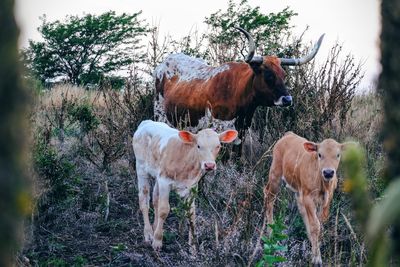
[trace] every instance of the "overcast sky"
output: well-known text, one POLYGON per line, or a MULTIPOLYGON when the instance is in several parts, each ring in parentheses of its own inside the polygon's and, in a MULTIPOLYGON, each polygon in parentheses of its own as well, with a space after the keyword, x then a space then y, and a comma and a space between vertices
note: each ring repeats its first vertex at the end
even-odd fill
MULTIPOLYGON (((353 54, 358 61, 364 62, 364 69, 367 75, 362 84, 363 87, 368 87, 380 72, 378 48, 380 27, 379 4, 378 0, 253 0, 248 0, 249 4, 254 7, 259 6, 264 13, 277 12, 288 6, 299 15, 291 19, 296 33, 301 33, 308 26, 310 27, 305 37, 308 41, 315 41, 322 33, 326 34, 322 47, 317 57, 318 61, 326 58, 329 50, 336 41, 342 42, 345 52, 353 54)), ((156 22, 160 24, 161 33, 168 33, 177 39, 189 33, 191 29, 196 28, 201 31, 205 29, 204 18, 220 9, 225 10, 228 4, 228 0, 134 0, 70 0, 66 1, 60 0, 16 0, 16 11, 17 19, 21 28, 20 46, 27 46, 29 39, 40 40, 40 36, 37 30, 41 23, 39 17, 46 13, 48 21, 62 19, 67 15, 81 15, 85 13, 100 14, 106 11, 114 10, 118 13, 132 13, 143 10, 142 18, 147 20, 149 24, 156 22)))

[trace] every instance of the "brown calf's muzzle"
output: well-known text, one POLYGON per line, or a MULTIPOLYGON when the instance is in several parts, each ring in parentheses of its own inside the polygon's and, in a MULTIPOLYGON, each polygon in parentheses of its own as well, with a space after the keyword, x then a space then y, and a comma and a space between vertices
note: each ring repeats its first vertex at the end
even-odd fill
POLYGON ((330 180, 334 177, 335 173, 335 170, 330 168, 325 168, 322 170, 322 174, 324 178, 324 179, 329 181, 330 180))

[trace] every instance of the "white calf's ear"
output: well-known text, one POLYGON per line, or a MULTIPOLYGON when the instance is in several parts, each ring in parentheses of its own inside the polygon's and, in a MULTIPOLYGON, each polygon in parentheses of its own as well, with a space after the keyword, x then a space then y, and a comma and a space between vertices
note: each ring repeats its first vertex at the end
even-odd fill
POLYGON ((186 143, 193 143, 195 140, 196 139, 194 134, 191 133, 187 131, 179 131, 179 136, 182 141, 186 143))
POLYGON ((316 143, 310 142, 305 142, 303 145, 305 150, 308 152, 316 152, 318 148, 318 145, 316 143))
POLYGON ((235 130, 227 130, 219 134, 219 136, 220 142, 227 143, 229 143, 233 141, 237 138, 238 134, 239 133, 235 130))

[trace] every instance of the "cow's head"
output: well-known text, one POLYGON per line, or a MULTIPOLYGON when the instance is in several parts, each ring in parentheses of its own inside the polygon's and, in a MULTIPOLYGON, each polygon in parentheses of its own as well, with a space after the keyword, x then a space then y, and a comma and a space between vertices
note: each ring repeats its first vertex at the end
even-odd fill
POLYGON ((245 35, 249 42, 249 53, 245 60, 250 65, 254 72, 254 76, 253 85, 260 98, 256 99, 263 105, 268 106, 288 106, 292 105, 292 99, 285 84, 285 72, 282 67, 284 65, 302 65, 312 60, 318 51, 324 35, 321 36, 309 54, 301 58, 279 58, 272 56, 254 56, 256 47, 252 36, 245 30, 239 27, 234 27, 245 35))
POLYGON ((315 153, 318 161, 319 172, 322 178, 326 181, 330 181, 331 179, 336 177, 337 168, 338 168, 342 152, 345 148, 354 143, 352 142, 348 142, 341 144, 332 139, 325 139, 323 142, 319 143, 308 142, 308 141, 303 144, 306 151, 310 153, 315 153))
POLYGON ((205 129, 200 131, 196 134, 186 131, 180 131, 179 134, 180 139, 184 142, 192 145, 195 150, 196 158, 193 158, 193 160, 198 160, 200 164, 202 170, 210 171, 216 169, 216 163, 215 161, 220 149, 221 143, 229 143, 235 140, 238 134, 237 130, 227 130, 219 134, 211 129, 205 129))

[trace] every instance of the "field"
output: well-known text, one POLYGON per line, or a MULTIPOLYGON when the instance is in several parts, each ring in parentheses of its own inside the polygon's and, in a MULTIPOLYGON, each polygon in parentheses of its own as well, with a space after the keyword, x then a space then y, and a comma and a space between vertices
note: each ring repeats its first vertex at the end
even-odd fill
MULTIPOLYGON (((159 34, 159 25, 150 25, 141 18, 141 12, 118 15, 113 10, 99 15, 67 16, 64 20, 46 21, 38 29, 44 41, 33 42, 19 53, 25 68, 23 82, 30 92, 29 133, 29 172, 34 187, 33 208, 24 226, 23 247, 17 254, 18 266, 262 266, 261 259, 278 266, 309 266, 311 262, 311 246, 293 194, 282 185, 275 208, 273 234, 267 237, 261 232, 264 218, 264 189, 272 160, 272 147, 288 130, 317 143, 331 137, 341 142, 354 140, 366 155, 366 162, 358 172, 364 175, 345 177, 345 164, 338 170, 339 182, 331 204, 329 220, 323 225, 320 241, 324 266, 365 266, 373 248, 367 241, 365 224, 372 204, 386 198, 384 191, 388 184, 385 166, 392 161, 384 153, 383 131, 385 106, 380 103, 386 94, 374 84, 368 91, 360 86, 364 73, 363 65, 338 43, 331 45, 328 56, 297 66, 288 66, 264 72, 262 82, 273 86, 286 84, 294 104, 285 108, 258 106, 245 132, 240 157, 236 144, 223 145, 217 164, 218 169, 203 176, 193 194, 197 207, 196 255, 188 247, 189 205, 174 193, 170 195, 171 211, 164 224, 163 249, 157 254, 143 239, 143 220, 139 207, 137 178, 131 138, 141 121, 148 119, 167 122, 161 104, 156 102, 156 84, 152 73, 169 54, 182 53, 202 60, 192 60, 205 78, 221 69, 204 73, 203 60, 213 67, 228 62, 243 62, 246 54, 277 55, 281 58, 300 58, 310 53, 312 46, 303 40, 304 34, 293 36, 291 20, 297 14, 288 8, 276 13, 264 14, 259 7, 252 7, 246 0, 237 2, 228 0, 228 8, 211 13, 204 21, 208 28, 205 32, 193 31, 179 40, 159 34), (241 24, 252 34, 257 46, 253 49, 249 38, 232 26, 241 24), (349 183, 353 177, 367 177, 366 188, 349 183), (365 218, 360 220, 360 206, 365 218)), ((189 128, 182 119, 178 128, 195 132, 206 127, 218 128, 220 132, 233 123, 228 122, 218 127, 207 118, 197 128, 189 128)), ((255 62, 250 62, 249 77, 255 77, 265 66, 255 62)), ((378 247, 387 243, 383 234, 378 247)), ((190 65, 185 75, 193 78, 190 65)), ((383 227, 380 233, 391 231, 383 227)), ((155 212, 150 208, 150 218, 155 212)))
MULTIPOLYGON (((208 174, 201 180, 196 194, 197 210, 197 241, 199 250, 197 255, 192 255, 187 244, 188 236, 187 205, 175 194, 171 194, 171 211, 165 223, 164 244, 163 250, 158 254, 143 242, 143 222, 138 203, 138 191, 131 142, 131 136, 140 121, 153 118, 153 91, 150 87, 132 82, 124 92, 106 89, 94 92, 78 87, 63 85, 37 95, 31 118, 32 124, 32 155, 36 204, 34 211, 25 228, 25 245, 18 258, 20 266, 189 266, 246 266, 254 250, 263 220, 263 190, 271 161, 271 146, 286 131, 291 130, 316 142, 331 137, 341 141, 349 139, 356 140, 367 151, 368 159, 366 170, 369 178, 369 190, 375 199, 380 196, 383 186, 379 176, 384 162, 384 158, 378 136, 382 118, 379 97, 374 93, 354 95, 341 105, 337 105, 325 120, 319 120, 328 108, 303 105, 316 97, 324 97, 329 103, 329 98, 322 92, 297 101, 293 107, 283 109, 273 108, 259 109, 247 134, 244 143, 242 157, 238 159, 231 155, 229 159, 219 160, 217 171, 208 174), (310 114, 300 116, 295 112, 308 107, 310 114)), ((334 197, 328 222, 324 224, 321 245, 322 258, 327 266, 364 265, 367 253, 363 233, 358 230, 351 207, 349 197, 342 189, 343 175, 340 171, 339 185, 334 197)), ((278 266, 304 266, 310 263, 310 245, 292 193, 282 187, 274 215, 284 227, 283 232, 288 236, 280 243, 288 249, 278 253, 286 260, 278 266)), ((232 150, 231 146, 224 146, 224 153, 232 150)), ((311 90, 297 85, 296 90, 311 90)), ((256 256, 255 262, 261 257, 260 251, 256 256)))

